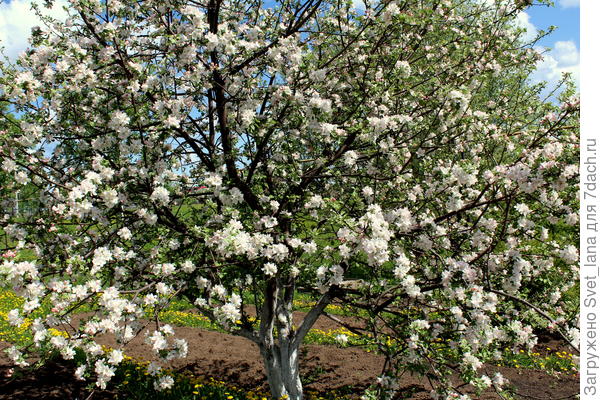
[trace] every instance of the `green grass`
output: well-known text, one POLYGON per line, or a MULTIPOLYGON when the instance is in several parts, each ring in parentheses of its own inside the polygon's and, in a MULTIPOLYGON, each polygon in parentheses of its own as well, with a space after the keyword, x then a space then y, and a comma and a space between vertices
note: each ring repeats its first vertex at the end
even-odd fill
POLYGON ((259 390, 245 390, 215 379, 211 378, 193 376, 188 373, 179 373, 169 370, 160 375, 170 375, 175 382, 172 388, 159 392, 154 388, 155 377, 149 375, 146 371, 147 363, 127 358, 120 366, 111 384, 119 391, 119 399, 138 400, 154 399, 159 400, 260 400, 271 396, 259 390))
POLYGON ((509 349, 504 349, 501 360, 496 365, 518 368, 535 369, 544 370, 549 372, 570 373, 577 373, 578 369, 573 359, 574 355, 565 351, 554 351, 547 347, 544 353, 534 352, 527 352, 521 349, 517 354, 509 349))

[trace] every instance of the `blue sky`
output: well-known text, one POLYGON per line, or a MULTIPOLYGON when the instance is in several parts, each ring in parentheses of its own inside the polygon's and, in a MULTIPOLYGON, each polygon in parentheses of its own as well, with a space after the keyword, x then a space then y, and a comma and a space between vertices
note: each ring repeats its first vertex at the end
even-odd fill
POLYGON ((569 1, 557 1, 556 7, 539 6, 535 6, 528 9, 527 12, 533 25, 543 30, 551 24, 559 27, 550 37, 543 40, 543 45, 551 46, 556 41, 574 41, 579 49, 580 38, 579 7, 579 1, 569 1))
MULTIPOLYGON (((551 50, 544 53, 544 60, 539 63, 537 72, 531 77, 534 82, 547 81, 552 85, 558 82, 563 72, 572 72, 576 82, 579 84, 579 52, 580 46, 579 23, 579 0, 555 0, 555 7, 535 5, 519 15, 518 24, 526 28, 530 37, 535 34, 536 29, 546 29, 551 25, 559 26, 557 30, 540 42, 537 48, 541 53, 546 47, 551 50)), ((5 53, 9 58, 13 59, 27 47, 27 40, 31 27, 40 24, 39 20, 30 9, 30 0, 16 0, 4 1, 0 0, 0 44, 5 47, 5 53)), ((64 13, 61 9, 61 5, 65 4, 67 0, 56 0, 54 9, 49 14, 60 19, 64 18, 64 13)), ((355 0, 355 4, 360 5, 362 0, 355 0)), ((479 0, 486 2, 492 2, 495 0, 479 0)))
POLYGON ((579 88, 580 79, 579 75, 580 65, 580 15, 579 0, 555 0, 555 7, 539 6, 534 6, 527 9, 525 19, 531 28, 547 30, 548 26, 555 25, 557 29, 538 43, 539 50, 549 47, 550 51, 544 53, 544 60, 538 64, 538 69, 533 77, 534 82, 544 80, 549 82, 550 86, 559 80, 563 72, 571 72, 579 88))

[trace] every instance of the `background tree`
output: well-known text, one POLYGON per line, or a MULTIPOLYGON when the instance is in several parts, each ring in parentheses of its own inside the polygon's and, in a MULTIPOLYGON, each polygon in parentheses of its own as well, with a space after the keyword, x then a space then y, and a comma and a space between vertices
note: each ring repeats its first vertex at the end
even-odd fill
MULTIPOLYGON (((355 10, 350 1, 205 1, 153 0, 133 2, 73 0, 65 23, 47 20, 48 26, 34 31, 31 49, 18 60, 18 68, 3 67, 2 96, 20 116, 20 133, 14 137, 2 137, 3 168, 18 184, 37 183, 43 205, 33 225, 6 216, 1 225, 25 255, 35 251, 35 260, 3 261, 0 271, 28 301, 9 316, 15 325, 47 298, 55 305, 53 317, 34 321, 35 344, 58 348, 65 358, 73 357, 75 346, 84 348, 89 358, 78 374, 93 375, 104 388, 120 358, 104 356, 92 339, 99 334, 112 333, 125 345, 144 327, 145 309, 153 309, 156 316, 147 341, 161 358, 185 357, 187 343, 170 337, 173 329, 160 323, 157 313, 175 297, 185 296, 204 314, 232 333, 243 336, 259 345, 273 397, 303 398, 298 366, 298 349, 313 323, 334 300, 367 310, 368 326, 388 357, 376 396, 390 396, 395 387, 394 376, 401 367, 421 372, 439 384, 439 395, 457 395, 447 375, 457 369, 465 380, 484 386, 501 385, 503 379, 476 375, 483 357, 504 345, 531 346, 536 341, 530 324, 540 315, 571 340, 577 335, 554 304, 576 281, 577 248, 564 238, 575 234, 576 214, 578 100, 565 99, 560 107, 538 100, 539 89, 526 82, 540 55, 521 42, 513 21, 522 4, 447 0, 410 0, 366 2, 364 12, 355 10), (75 327, 69 340, 50 340, 47 328, 65 322, 84 305, 98 311, 75 327), (293 300, 299 288, 312 289, 319 298, 298 327, 292 323, 293 300), (352 289, 342 283, 351 277, 364 280, 352 289), (447 352, 434 347, 443 337, 447 352)), ((9 351, 16 361, 25 363, 23 348, 9 351)), ((173 383, 161 376, 157 389, 173 383)))
MULTIPOLYGON (((21 218, 21 222, 29 216, 35 214, 40 205, 38 199, 39 189, 32 183, 23 184, 14 182, 23 176, 22 174, 17 176, 5 173, 5 170, 16 167, 16 163, 9 159, 3 159, 1 164, 5 167, 0 169, 0 207, 2 214, 11 215, 16 218, 21 218)), ((12 113, 6 103, 0 103, 0 112, 2 116, 0 119, 0 137, 15 137, 19 135, 20 130, 18 121, 12 113)), ((2 256, 10 258, 17 254, 14 251, 16 245, 0 228, 0 240, 2 243, 2 249, 6 251, 2 256)))

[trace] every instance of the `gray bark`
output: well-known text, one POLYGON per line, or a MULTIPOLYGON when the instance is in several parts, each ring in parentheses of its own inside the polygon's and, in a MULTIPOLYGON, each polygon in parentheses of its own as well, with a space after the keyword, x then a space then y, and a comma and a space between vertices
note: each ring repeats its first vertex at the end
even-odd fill
POLYGON ((298 350, 299 349, 284 345, 277 345, 270 348, 260 346, 261 353, 264 363, 272 398, 279 399, 283 396, 287 396, 289 400, 301 400, 303 395, 303 391, 299 373, 298 350))
POLYGON ((309 311, 296 331, 293 326, 293 303, 294 285, 289 283, 285 284, 279 280, 273 279, 267 283, 267 289, 265 293, 265 300, 261 312, 261 318, 257 340, 263 360, 272 397, 277 400, 286 395, 289 400, 303 400, 303 391, 299 369, 299 348, 303 339, 324 309, 331 302, 332 298, 330 291, 324 294, 313 308, 309 311))

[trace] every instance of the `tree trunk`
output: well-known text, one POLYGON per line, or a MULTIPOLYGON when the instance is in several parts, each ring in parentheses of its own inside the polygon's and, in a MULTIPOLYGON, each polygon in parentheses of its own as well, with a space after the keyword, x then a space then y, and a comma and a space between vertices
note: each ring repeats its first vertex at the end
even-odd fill
POLYGON ((295 287, 293 282, 284 282, 272 278, 267 284, 265 292, 265 299, 261 312, 261 319, 259 329, 254 340, 259 346, 263 360, 271 392, 273 398, 278 400, 285 396, 290 400, 302 400, 303 392, 299 369, 299 348, 304 338, 332 298, 331 290, 322 295, 315 305, 306 315, 298 328, 294 329, 293 320, 293 299, 295 287))
POLYGON ((301 400, 303 395, 302 385, 299 373, 298 346, 285 339, 271 346, 260 345, 260 349, 263 359, 270 389, 273 399, 279 399, 285 395, 290 400, 301 400))

